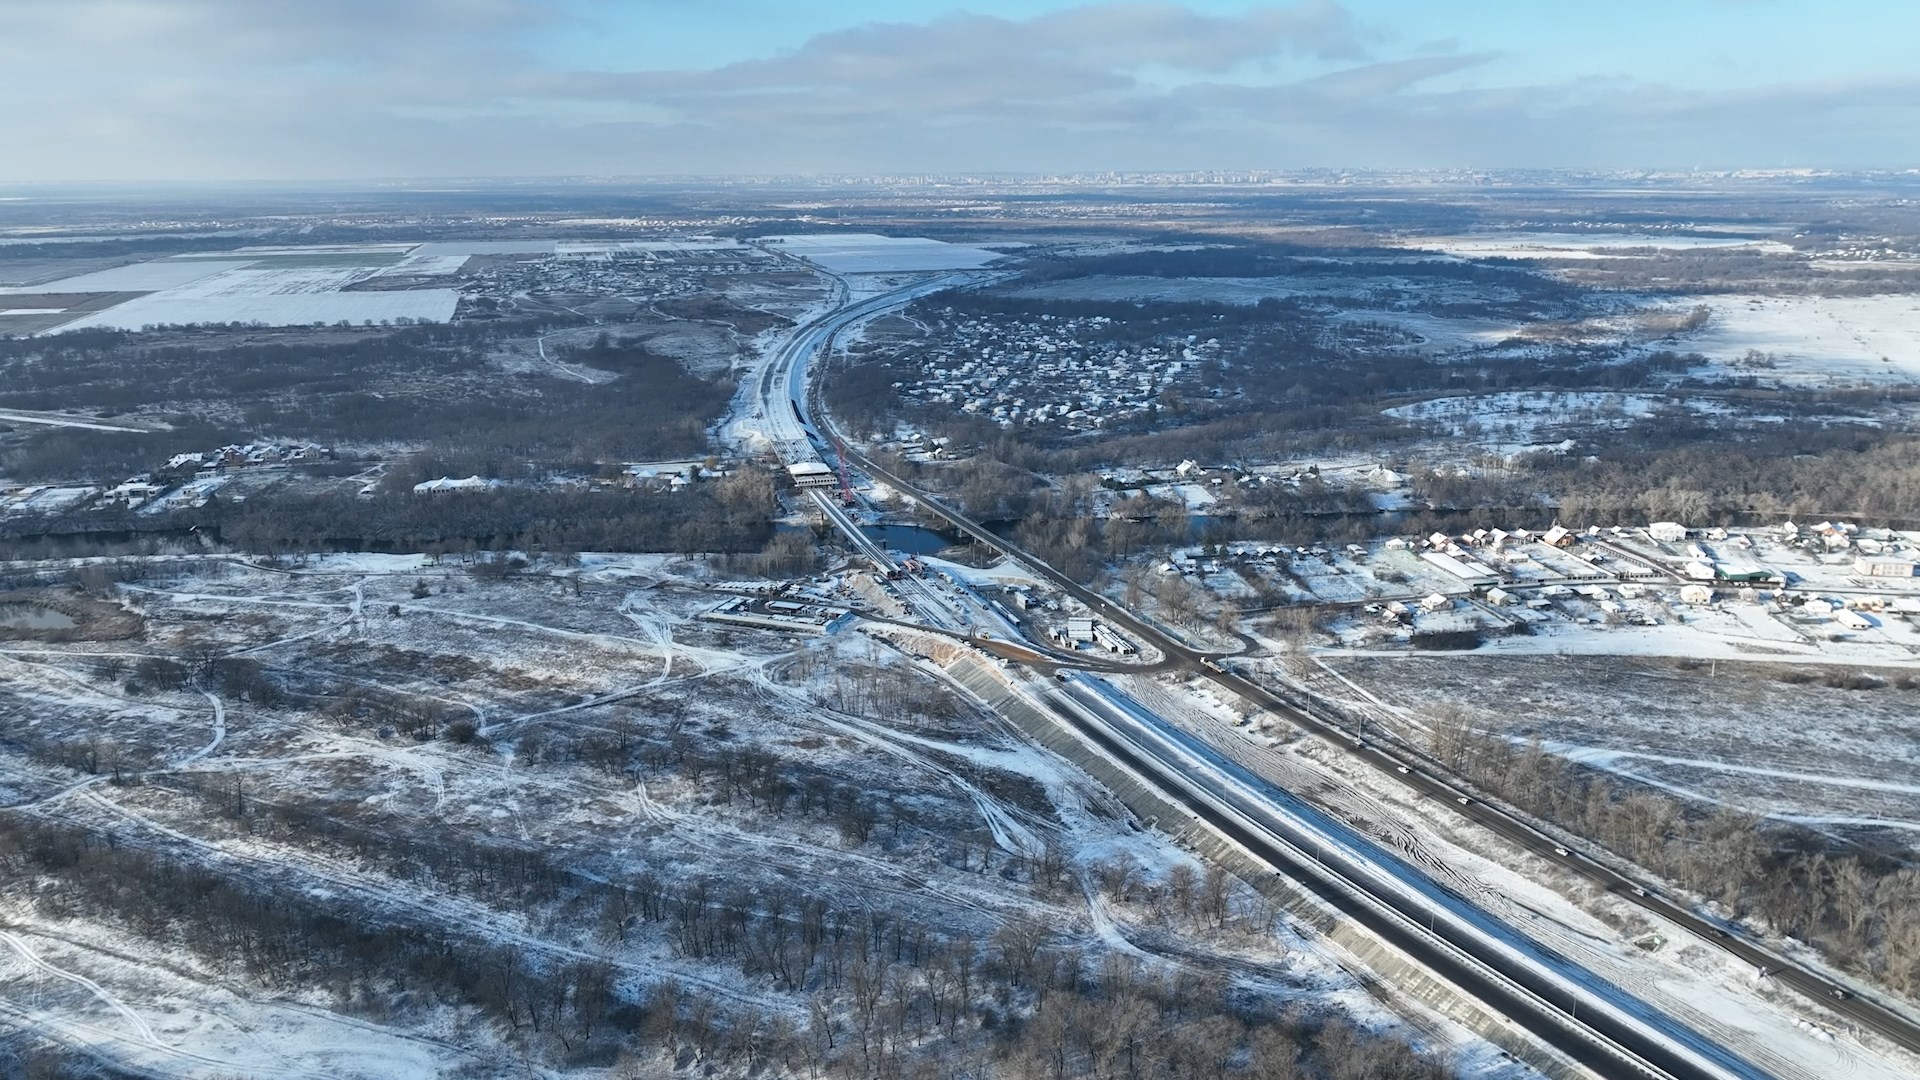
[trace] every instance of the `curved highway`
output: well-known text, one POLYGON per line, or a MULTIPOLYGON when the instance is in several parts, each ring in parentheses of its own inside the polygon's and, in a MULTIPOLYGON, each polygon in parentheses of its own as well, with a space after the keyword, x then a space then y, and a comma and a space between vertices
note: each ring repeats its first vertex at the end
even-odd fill
MULTIPOLYGON (((1479 801, 1416 758, 1396 756, 1220 665, 1212 656, 1189 647, 1115 601, 1092 591, 856 451, 846 450, 847 463, 890 484, 977 541, 1026 566, 1103 617, 1160 648, 1171 663, 1182 666, 1320 736, 1346 744, 1366 763, 1527 849, 1561 861, 1610 890, 1743 959, 1831 1009, 1920 1053, 1920 1027, 1877 1003, 1853 995, 1816 972, 1801 967, 1660 895, 1655 889, 1578 852, 1516 817, 1479 801)), ((1460 972, 1461 941, 1401 926, 1389 932, 1373 923, 1362 923, 1600 1074, 1611 1077, 1668 1077, 1702 1080, 1712 1077, 1765 1075, 1669 1019, 1668 1040, 1596 1027, 1594 1017, 1574 1019, 1538 1002, 1528 1010, 1512 994, 1532 995, 1533 987, 1509 985, 1512 973, 1460 972)), ((881 295, 840 309, 805 326, 781 352, 762 387, 762 400, 772 406, 775 386, 783 390, 796 430, 824 447, 823 429, 815 426, 806 374, 808 360, 848 324, 966 279, 957 275, 881 295)), ((1213 795, 1124 740, 1089 733, 1093 726, 1053 703, 1061 717, 1216 828, 1298 880, 1314 879, 1316 872, 1218 807, 1213 795)), ((1387 907, 1402 921, 1415 914, 1387 907)), ((1376 894, 1367 903, 1385 903, 1376 894)))

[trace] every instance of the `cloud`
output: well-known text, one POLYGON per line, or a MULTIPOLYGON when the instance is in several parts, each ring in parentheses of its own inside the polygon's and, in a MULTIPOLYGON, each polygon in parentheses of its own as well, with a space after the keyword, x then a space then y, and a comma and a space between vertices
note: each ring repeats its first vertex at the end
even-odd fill
POLYGON ((539 49, 547 32, 591 28, 612 0, 10 0, 0 52, 10 103, 0 114, 0 141, 16 150, 0 162, 0 180, 305 178, 466 175, 1088 170, 1115 168, 1480 165, 1875 164, 1902 151, 1920 124, 1920 83, 1903 75, 1797 87, 1761 85, 1711 94, 1618 78, 1503 87, 1495 78, 1502 57, 1469 41, 1404 46, 1331 0, 1310 0, 1214 15, 1163 2, 1098 2, 1018 19, 963 13, 826 30, 779 52, 705 68, 587 71, 539 49))

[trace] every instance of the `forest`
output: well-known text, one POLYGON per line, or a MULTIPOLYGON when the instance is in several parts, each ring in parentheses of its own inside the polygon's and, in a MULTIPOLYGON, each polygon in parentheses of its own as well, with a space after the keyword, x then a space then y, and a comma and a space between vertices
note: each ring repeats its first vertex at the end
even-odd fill
POLYGON ((1511 507, 1549 496, 1564 520, 1596 525, 1642 525, 1651 520, 1673 520, 1705 525, 1777 524, 1789 518, 1852 520, 1879 527, 1920 528, 1920 438, 1876 425, 1803 419, 1745 426, 1728 420, 1673 417, 1658 425, 1633 428, 1605 440, 1585 456, 1533 453, 1476 476, 1426 476, 1418 479, 1417 494, 1437 505, 1469 511, 1477 507, 1511 507))
POLYGON ((228 344, 217 334, 191 344, 165 344, 118 332, 79 332, 50 339, 0 340, 0 408, 84 410, 106 417, 130 414, 166 421, 170 430, 143 434, 56 427, 16 433, 0 447, 0 472, 20 480, 117 480, 155 467, 169 456, 261 437, 364 446, 424 446, 465 464, 463 473, 497 476, 530 467, 591 473, 603 462, 704 455, 708 448, 706 430, 734 391, 730 381, 697 379, 676 362, 633 341, 603 338, 577 355, 580 361, 618 376, 597 385, 502 370, 491 357, 506 342, 540 332, 550 322, 521 320, 510 324, 423 326, 303 343, 266 341, 228 344))
POLYGON ((157 514, 100 510, 45 516, 15 515, 0 523, 0 551, 13 558, 142 552, 141 538, 175 542, 190 533, 216 549, 271 555, 339 551, 371 551, 447 553, 520 550, 564 554, 588 550, 603 551, 743 553, 760 551, 771 539, 772 477, 763 471, 749 471, 679 492, 571 487, 506 487, 425 497, 405 491, 361 497, 348 492, 281 493, 235 502, 213 498, 203 506, 157 514), (90 539, 110 546, 99 550, 84 547, 90 539))

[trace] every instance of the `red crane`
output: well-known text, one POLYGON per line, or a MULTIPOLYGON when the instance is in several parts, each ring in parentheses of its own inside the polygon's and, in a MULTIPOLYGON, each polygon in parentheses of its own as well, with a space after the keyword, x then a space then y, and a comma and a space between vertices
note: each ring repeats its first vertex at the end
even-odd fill
POLYGON ((858 503, 851 485, 847 464, 847 452, 841 439, 836 434, 834 442, 836 452, 840 490, 840 496, 843 506, 851 507, 858 503))

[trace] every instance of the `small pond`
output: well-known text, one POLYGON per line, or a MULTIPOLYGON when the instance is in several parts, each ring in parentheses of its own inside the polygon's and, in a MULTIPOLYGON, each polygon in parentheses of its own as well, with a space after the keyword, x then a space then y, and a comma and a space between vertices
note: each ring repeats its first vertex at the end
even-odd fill
POLYGON ((961 536, 919 526, 907 525, 864 525, 861 531, 886 549, 910 555, 933 555, 948 548, 965 542, 961 536))
POLYGON ((48 607, 35 604, 9 602, 0 604, 0 629, 25 630, 53 630, 74 628, 79 624, 68 615, 48 607))

